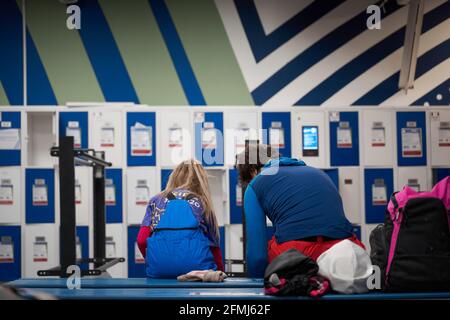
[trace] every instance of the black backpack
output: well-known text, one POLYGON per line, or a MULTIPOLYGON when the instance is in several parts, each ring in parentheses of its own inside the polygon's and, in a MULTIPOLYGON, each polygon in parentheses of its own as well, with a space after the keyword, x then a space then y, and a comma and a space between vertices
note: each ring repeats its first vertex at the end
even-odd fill
POLYGON ((371 256, 372 264, 379 266, 381 273, 381 289, 391 292, 434 291, 450 290, 450 235, 448 211, 441 199, 429 197, 423 198, 416 197, 407 200, 403 207, 399 207, 395 192, 391 198, 392 206, 387 206, 385 223, 377 226, 370 235, 371 256))

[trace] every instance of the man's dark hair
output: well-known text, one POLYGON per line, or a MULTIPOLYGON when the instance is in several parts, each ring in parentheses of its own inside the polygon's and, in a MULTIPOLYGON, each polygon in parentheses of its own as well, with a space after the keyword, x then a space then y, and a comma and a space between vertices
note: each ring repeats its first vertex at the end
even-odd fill
POLYGON ((276 150, 269 145, 260 144, 256 143, 250 143, 246 140, 245 150, 236 156, 236 162, 235 167, 239 172, 239 179, 242 183, 247 184, 253 179, 252 173, 256 171, 257 172, 269 161, 272 159, 279 158, 280 155, 277 150, 276 150))

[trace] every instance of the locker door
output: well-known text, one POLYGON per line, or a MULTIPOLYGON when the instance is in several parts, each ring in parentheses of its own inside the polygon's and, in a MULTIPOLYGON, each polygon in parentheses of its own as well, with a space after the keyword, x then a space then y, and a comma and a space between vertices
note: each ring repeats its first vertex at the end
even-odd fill
POLYGON ((76 221, 77 225, 89 225, 90 219, 90 210, 92 201, 91 197, 92 193, 92 169, 85 167, 75 167, 75 191, 76 213, 76 221))
POLYGON ((438 111, 431 111, 430 114, 431 148, 431 162, 433 166, 450 166, 450 111, 446 110, 440 110, 438 111))
POLYGON ((245 140, 258 140, 258 116, 256 111, 241 111, 243 112, 234 111, 225 113, 225 121, 226 125, 225 136, 225 156, 226 164, 231 166, 235 164, 236 155, 244 151, 245 145, 245 140))
POLYGON ((423 166, 427 165, 426 121, 426 116, 425 112, 397 112, 397 148, 398 166, 423 166))
POLYGON ((223 112, 196 112, 194 115, 195 143, 195 153, 197 160, 201 161, 204 166, 223 166, 224 161, 223 116, 223 112))
POLYGON ((88 148, 88 112, 59 112, 59 137, 70 136, 74 136, 74 148, 88 148))
MULTIPOLYGON (((82 258, 87 259, 85 258, 89 258, 89 227, 87 226, 77 226, 76 229, 76 255, 77 259, 82 258)), ((80 265, 81 269, 85 270, 89 268, 89 264, 88 263, 84 263, 80 265)))
POLYGON ((20 212, 21 205, 20 205, 22 190, 21 183, 21 176, 20 167, 0 167, 0 223, 11 224, 20 224, 21 218, 20 212))
POLYGON ((106 216, 106 223, 121 223, 123 220, 123 207, 122 200, 123 196, 122 179, 122 169, 113 169, 109 168, 105 170, 105 194, 106 216))
POLYGON ((323 168, 328 167, 328 163, 326 153, 325 118, 325 112, 307 112, 301 111, 294 114, 294 125, 292 139, 294 157, 304 160, 309 165, 314 167, 323 168))
POLYGON ((238 171, 234 169, 229 169, 229 191, 230 211, 230 215, 229 219, 231 224, 242 224, 243 206, 243 200, 242 187, 239 181, 238 176, 238 171))
POLYGON ((156 140, 156 116, 154 112, 127 112, 127 162, 128 166, 152 166, 156 165, 156 155, 157 151, 156 140))
POLYGON ((25 257, 25 277, 33 278, 37 278, 37 272, 40 270, 44 270, 52 268, 59 265, 59 239, 56 225, 52 224, 36 224, 34 225, 27 225, 24 227, 25 257))
POLYGON ((366 223, 383 223, 384 219, 385 209, 394 190, 393 175, 393 169, 365 169, 364 175, 365 183, 364 189, 365 193, 365 205, 366 223))
POLYGON ((172 170, 170 169, 162 169, 161 172, 161 191, 165 189, 166 188, 169 177, 172 172, 172 170))
MULTIPOLYGON (((106 228, 106 257, 122 257, 126 258, 126 247, 124 233, 124 225, 117 223, 107 223, 106 228)), ((126 277, 127 263, 123 262, 124 263, 119 263, 112 267, 113 268, 108 269, 108 273, 114 278, 121 278, 126 277)))
POLYGON ((0 226, 0 282, 7 281, 11 281, 17 279, 21 277, 21 228, 20 226, 0 226))
POLYGON ((21 166, 21 112, 0 112, 0 166, 21 166))
POLYGON ((92 141, 92 147, 98 151, 105 151, 105 157, 107 161, 112 162, 113 166, 118 167, 122 166, 122 159, 124 150, 123 146, 122 113, 118 111, 91 111, 91 121, 92 125, 90 126, 91 132, 89 133, 92 141))
POLYGON ((329 114, 330 148, 330 156, 331 154, 330 162, 331 166, 359 166, 359 135, 358 116, 358 112, 337 112, 331 111, 329 114))
POLYGON ((128 224, 141 224, 143 218, 150 199, 160 191, 156 189, 156 168, 129 168, 127 171, 127 219, 128 224))
POLYGON ((35 169, 28 168, 25 170, 26 194, 26 201, 25 205, 26 223, 55 223, 55 184, 54 169, 35 169))
POLYGON ((161 145, 159 149, 161 154, 160 159, 162 166, 175 166, 185 160, 192 158, 193 135, 192 130, 192 124, 189 111, 170 111, 170 117, 164 116, 160 116, 159 134, 161 145))
POLYGON ((129 226, 128 229, 128 277, 133 278, 142 278, 146 276, 145 267, 145 260, 138 248, 137 243, 137 237, 139 230, 140 226, 129 226))
POLYGON ((400 167, 398 170, 398 177, 397 182, 398 190, 402 190, 404 186, 408 186, 415 190, 419 192, 429 191, 427 171, 428 171, 426 167, 400 167))
POLYGON ((391 111, 383 110, 363 110, 363 123, 364 143, 363 143, 365 162, 366 166, 392 166, 394 163, 394 149, 393 145, 394 139, 393 140, 394 132, 394 123, 393 119, 394 115, 391 111))
POLYGON ((264 144, 268 144, 279 151, 283 156, 287 157, 291 157, 291 123, 290 112, 262 112, 262 123, 263 135, 261 140, 264 144))
POLYGON ((359 167, 340 167, 339 170, 339 191, 342 198, 345 213, 347 218, 351 223, 356 224, 361 224, 361 216, 360 193, 361 188, 360 181, 360 174, 359 167))

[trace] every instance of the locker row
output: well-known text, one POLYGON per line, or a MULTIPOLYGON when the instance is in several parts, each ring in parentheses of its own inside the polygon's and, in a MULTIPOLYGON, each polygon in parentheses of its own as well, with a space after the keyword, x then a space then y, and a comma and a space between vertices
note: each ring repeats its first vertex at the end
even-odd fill
MULTIPOLYGON (((0 226, 0 281, 8 281, 22 277, 36 277, 37 271, 46 269, 58 264, 58 258, 59 246, 57 230, 55 225, 31 225, 23 227, 17 226, 0 226)), ((126 261, 113 267, 109 270, 112 277, 145 277, 145 260, 142 256, 137 246, 136 239, 139 230, 139 226, 130 226, 126 229, 120 224, 107 224, 106 231, 106 257, 125 257, 126 261)), ((226 270, 230 272, 243 272, 242 264, 232 262, 243 260, 243 238, 242 225, 232 225, 220 228, 221 248, 224 255, 226 270)), ((77 258, 87 258, 92 250, 92 237, 88 226, 78 226, 76 230, 76 252, 77 258)), ((354 226, 354 233, 361 239, 361 230, 360 226, 354 226)), ((272 227, 267 227, 267 239, 271 238, 273 234, 272 227)))
POLYGON ((170 117, 164 116, 162 112, 133 111, 108 109, 81 111, 62 107, 57 111, 0 111, 0 166, 52 166, 56 160, 51 158, 48 151, 50 147, 56 144, 59 136, 73 136, 76 147, 106 151, 106 160, 112 162, 114 167, 133 166, 150 166, 173 167, 184 159, 194 157, 202 161, 205 166, 233 165, 236 154, 243 150, 245 139, 257 139, 278 149, 284 155, 303 159, 310 165, 321 168, 340 166, 432 166, 449 166, 450 152, 450 110, 411 108, 407 111, 397 111, 393 109, 371 108, 355 111, 341 111, 325 110, 321 111, 292 109, 274 112, 236 108, 224 111, 201 111, 197 108, 177 108, 170 112, 170 117))
MULTIPOLYGON (((407 185, 418 191, 427 191, 438 181, 450 174, 450 168, 436 168, 431 171, 426 167, 372 168, 348 167, 323 169, 335 184, 342 197, 346 214, 351 222, 357 224, 383 222, 385 207, 391 194, 407 185)), ((52 223, 57 222, 58 214, 57 171, 52 168, 38 168, 0 167, 0 224, 20 224, 23 218, 25 224, 52 223)), ((105 191, 106 223, 141 224, 149 199, 165 187, 172 169, 158 170, 152 167, 123 169, 117 168, 106 169, 105 191)), ((242 191, 236 169, 208 169, 208 173, 213 202, 218 220, 220 226, 242 223, 242 191)), ((92 206, 92 168, 77 167, 75 171, 75 185, 76 219, 78 225, 89 225, 92 206)))

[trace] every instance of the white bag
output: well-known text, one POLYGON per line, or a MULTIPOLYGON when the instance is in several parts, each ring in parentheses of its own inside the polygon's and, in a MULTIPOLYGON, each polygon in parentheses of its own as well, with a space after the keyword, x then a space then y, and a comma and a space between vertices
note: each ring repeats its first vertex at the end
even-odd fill
POLYGON ((367 279, 373 274, 373 269, 370 257, 365 250, 351 241, 346 239, 336 244, 319 256, 317 262, 319 266, 319 270, 318 274, 328 279, 333 289, 334 290, 341 293, 363 293, 369 291, 367 284, 367 279))

